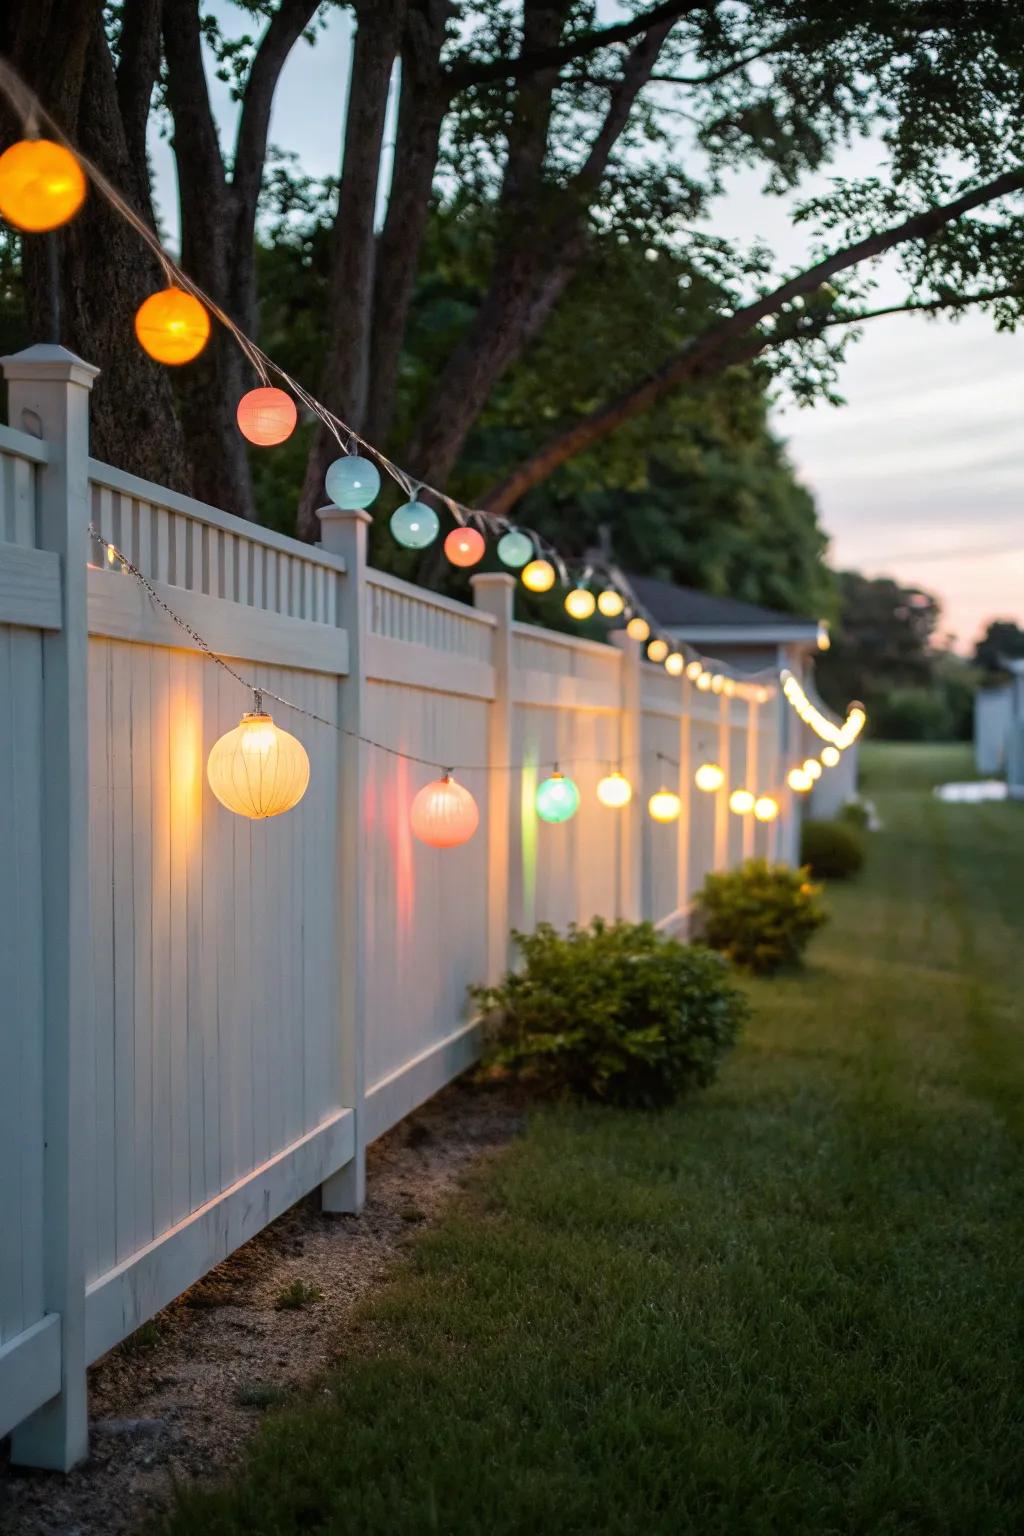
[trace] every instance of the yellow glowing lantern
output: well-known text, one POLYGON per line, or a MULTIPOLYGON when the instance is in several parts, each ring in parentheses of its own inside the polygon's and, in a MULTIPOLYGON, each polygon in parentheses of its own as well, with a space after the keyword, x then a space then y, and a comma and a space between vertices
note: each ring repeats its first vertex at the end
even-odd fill
POLYGON ((696 679, 696 685, 700 691, 709 691, 712 686, 712 675, 708 672, 701 672, 696 679))
POLYGON ((834 767, 839 763, 841 755, 839 749, 832 745, 828 745, 823 748, 820 755, 823 765, 830 768, 834 767))
POLYGON ((614 771, 599 781, 596 791, 600 804, 610 808, 621 808, 628 804, 632 797, 632 787, 628 779, 619 771, 614 771))
POLYGON ((669 651, 668 643, 659 637, 651 640, 647 647, 647 656, 649 660, 655 663, 660 663, 664 661, 669 651))
POLYGON ((756 798, 754 794, 747 789, 741 788, 732 792, 729 798, 729 810, 738 815, 747 815, 754 809, 756 798))
POLYGON ((684 656, 677 652, 671 652, 664 661, 665 669, 671 676, 676 677, 681 676, 683 672, 685 664, 684 656))
POLYGON ((648 801, 648 810, 652 819, 660 823, 669 823, 678 819, 681 813, 681 799, 677 794, 663 787, 653 794, 648 801))
POLYGON ((580 621, 588 619, 595 613, 596 601, 594 594, 586 588, 573 588, 565 597, 564 608, 568 615, 574 619, 580 621))
POLYGON ((698 660, 694 659, 687 664, 686 669, 686 675, 689 680, 697 682, 703 671, 702 663, 698 660))
POLYGON ((243 715, 238 727, 222 736, 211 749, 207 765, 208 782, 215 796, 231 812, 254 819, 264 819, 287 812, 301 800, 307 789, 310 772, 309 759, 301 743, 292 735, 276 726, 271 716, 263 711, 258 697, 254 712, 243 715))
POLYGON ((787 782, 790 788, 798 793, 807 793, 812 787, 812 781, 802 768, 794 767, 787 775, 787 782))
POLYGON ((422 787, 413 800, 410 810, 410 823, 413 834, 423 843, 436 848, 447 848, 459 846, 467 842, 476 832, 479 822, 479 811, 475 799, 467 789, 455 781, 450 773, 422 787))
POLYGON ((753 808, 754 814, 757 820, 766 823, 773 821, 778 817, 779 807, 775 799, 770 796, 761 796, 756 799, 753 808))
POLYGON ((622 595, 614 588, 608 587, 598 594, 597 601, 597 607, 602 616, 609 618, 615 618, 622 614, 625 605, 622 595))
POLYGON ((650 636, 650 627, 647 621, 642 617, 638 615, 629 620, 627 626, 627 633, 630 638, 641 643, 650 636))
POLYGON ((523 569, 521 573, 521 578, 525 587, 533 593, 543 593, 549 591, 554 584, 556 577, 555 569, 550 562, 544 559, 536 559, 529 562, 523 569))
POLYGON ((831 643, 829 628, 827 621, 820 621, 818 626, 817 635, 817 645, 818 649, 824 652, 830 649, 831 643))
POLYGON ((807 777, 814 781, 821 777, 822 771, 822 767, 818 760, 814 758, 807 758, 802 765, 803 770, 807 777))
POLYGON ((719 695, 723 692, 725 681, 724 677, 719 674, 713 674, 711 680, 711 688, 714 693, 719 695))
POLYGON ((236 419, 240 431, 247 440, 257 446, 275 446, 285 441, 291 434, 297 424, 297 409, 291 397, 282 389, 267 386, 253 389, 244 395, 237 406, 236 419))
POLYGON ((707 762, 701 764, 695 772, 694 779, 697 788, 705 792, 713 792, 718 790, 724 782, 725 775, 723 770, 717 763, 707 762))
POLYGON ((198 299, 181 289, 173 286, 149 296, 140 306, 135 317, 136 337, 145 352, 159 362, 174 366, 185 364, 197 357, 206 344, 210 333, 210 320, 206 309, 198 299))
POLYGON ((86 193, 86 180, 80 165, 73 153, 58 143, 45 139, 27 139, 13 144, 0 157, 0 214, 12 224, 26 232, 42 232, 54 229, 68 222, 80 208, 86 193))

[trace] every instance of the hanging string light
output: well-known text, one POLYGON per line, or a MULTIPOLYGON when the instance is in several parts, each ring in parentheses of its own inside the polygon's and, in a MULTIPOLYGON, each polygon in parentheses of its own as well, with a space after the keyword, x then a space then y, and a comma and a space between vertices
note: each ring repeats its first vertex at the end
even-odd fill
POLYGON ((668 823, 677 820, 681 814, 682 804, 680 796, 663 785, 659 790, 652 794, 648 802, 648 812, 653 820, 660 823, 668 823))
POLYGON ((533 542, 527 535, 516 529, 511 529, 502 536, 498 542, 496 550, 499 559, 507 566, 513 569, 518 569, 525 565, 532 559, 534 552, 533 542))
POLYGON ((649 660, 657 664, 663 663, 669 651, 668 642, 657 636, 649 642, 646 653, 649 660))
POLYGON ((755 795, 749 790, 745 788, 738 788, 731 793, 728 802, 730 811, 740 816, 749 814, 754 810, 756 799, 755 795))
POLYGON ((285 391, 274 387, 265 386, 248 391, 240 400, 236 412, 236 420, 240 431, 247 440, 257 446, 275 446, 286 440, 292 434, 297 422, 297 411, 294 401, 285 391))
POLYGON ((685 660, 682 654, 678 652, 671 652, 666 656, 664 664, 666 672, 670 675, 676 677, 680 676, 683 672, 685 664, 685 660))
POLYGON ((841 758, 841 754, 838 748, 832 745, 826 745, 822 750, 820 754, 820 759, 823 765, 830 768, 837 766, 841 758))
POLYGON ((632 797, 632 787, 628 779, 619 771, 615 770, 601 779, 598 783, 596 791, 599 802, 608 808, 621 808, 627 805, 632 797))
POLYGON ((712 676, 708 671, 703 671, 696 677, 696 685, 699 690, 703 692, 709 691, 712 686, 712 676))
POLYGON ((440 528, 440 521, 434 509, 414 497, 393 512, 389 524, 392 535, 401 546, 419 551, 429 546, 436 538, 440 528))
POLYGON ((576 620, 581 621, 588 619, 594 614, 596 607, 596 600, 594 594, 585 587, 578 587, 571 590, 566 596, 564 603, 565 610, 569 616, 576 620))
POLYGON ((787 773, 787 783, 794 792, 802 794, 809 792, 813 786, 813 780, 806 774, 802 768, 794 767, 787 773))
POLYGON ((0 157, 0 215, 24 232, 37 233, 53 230, 68 222, 77 212, 85 198, 87 183, 77 157, 61 144, 44 138, 26 138, 12 145, 0 157))
POLYGON ((703 666, 701 661, 697 659, 693 659, 686 665, 686 676, 691 681, 697 681, 703 673, 703 666))
POLYGON ((415 796, 410 809, 410 826, 415 836, 430 847, 447 848, 461 846, 472 838, 479 824, 479 811, 473 795, 454 779, 450 772, 438 780, 425 785, 415 796))
POLYGON ((779 815, 779 806, 777 802, 772 796, 765 795, 757 798, 753 807, 754 816, 759 822, 768 823, 774 821, 779 815))
POLYGON ((694 780, 697 788, 704 792, 714 792, 721 788, 725 779, 724 771, 717 763, 705 762, 698 766, 694 776, 694 780))
POLYGON ((554 585, 556 578, 556 573, 553 565, 545 559, 538 558, 530 561, 523 569, 521 573, 522 582, 527 589, 535 593, 543 593, 549 591, 554 585))
POLYGON ((823 770, 819 761, 814 758, 808 758, 803 762, 802 767, 804 773, 813 782, 820 778, 823 770))
POLYGON ((617 589, 610 587, 601 591, 597 597, 597 607, 602 616, 606 618, 616 618, 624 612, 625 601, 622 595, 617 589))
POLYGON ((486 544, 482 535, 476 528, 461 526, 450 531, 444 542, 444 552, 451 564, 461 568, 468 568, 479 563, 486 550, 486 544))
POLYGON ((550 823, 563 823, 572 818, 577 812, 580 802, 580 793, 575 781, 556 770, 538 785, 535 795, 535 810, 540 819, 550 823))
POLYGON ((203 304, 191 294, 173 285, 149 296, 140 306, 135 316, 135 332, 142 349, 156 361, 172 366, 179 366, 194 360, 203 350, 210 336, 210 317, 203 304))
POLYGON ((370 505, 379 493, 381 481, 378 469, 372 461, 353 453, 334 460, 325 473, 325 490, 332 503, 343 510, 364 509, 370 505))
POLYGON ((648 639, 650 632, 650 626, 646 619, 639 615, 635 615, 627 622, 627 633, 630 638, 637 642, 641 643, 648 639))
POLYGON ((282 814, 295 806, 302 798, 308 788, 310 769, 308 755, 297 738, 275 725, 271 716, 263 710, 261 694, 256 693, 254 711, 243 715, 238 726, 220 737, 211 750, 207 765, 207 777, 212 793, 230 812, 253 819, 265 819, 282 814))

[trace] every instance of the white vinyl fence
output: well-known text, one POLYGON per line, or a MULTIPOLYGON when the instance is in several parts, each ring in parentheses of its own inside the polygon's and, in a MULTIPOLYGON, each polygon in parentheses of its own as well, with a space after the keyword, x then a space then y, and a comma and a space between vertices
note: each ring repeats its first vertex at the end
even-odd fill
POLYGON ((4 362, 13 428, 0 428, 0 1241, 0 1435, 12 1431, 15 1460, 65 1469, 87 1452, 85 1367, 317 1185, 329 1211, 360 1207, 366 1145, 466 1066, 476 1050, 466 987, 505 968, 510 927, 621 915, 679 925, 703 874, 755 852, 790 855, 797 816, 783 782, 796 724, 776 690, 765 703, 708 694, 639 661, 635 645, 601 646, 512 622, 513 578, 477 575, 472 608, 366 568, 367 513, 324 511, 322 547, 305 546, 88 459, 88 397, 94 371, 58 347, 36 347, 4 362), (90 520, 145 573, 159 596, 247 677, 343 728, 341 732, 270 703, 277 720, 302 739, 311 760, 310 789, 294 812, 257 824, 227 813, 208 789, 204 764, 213 740, 235 724, 250 700, 87 534, 90 520), (355 739, 470 768, 459 774, 481 805, 481 829, 465 848, 438 852, 413 840, 407 815, 413 795, 435 772, 355 739), (772 826, 730 815, 726 797, 692 790, 693 768, 707 757, 722 763, 728 782, 777 795, 783 816, 772 826), (568 825, 546 826, 533 813, 533 789, 557 760, 580 783, 582 809, 568 825), (597 803, 596 781, 620 760, 636 791, 625 812, 597 803), (646 798, 664 778, 684 799, 681 820, 662 827, 645 816, 646 798))

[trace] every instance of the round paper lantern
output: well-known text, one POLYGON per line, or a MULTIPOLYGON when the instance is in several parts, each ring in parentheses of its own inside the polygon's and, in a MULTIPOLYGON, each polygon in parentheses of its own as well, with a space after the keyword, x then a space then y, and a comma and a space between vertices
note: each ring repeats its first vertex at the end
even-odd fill
POLYGON ((325 489, 331 501, 340 508, 348 510, 365 509, 377 496, 381 483, 379 471, 373 462, 356 454, 348 454, 332 462, 325 473, 325 489))
POLYGON ((597 597, 597 606, 603 617, 614 618, 622 614, 625 605, 622 595, 614 588, 610 587, 603 590, 597 597))
POLYGON ((694 778, 696 786, 704 792, 713 792, 718 790, 724 782, 725 775, 721 767, 717 763, 707 762, 699 765, 695 773, 694 778))
POLYGON ((671 652, 665 659, 665 669, 672 676, 680 676, 683 672, 685 663, 684 658, 679 652, 671 652))
POLYGON ((536 593, 543 593, 549 591, 555 583, 556 576, 555 569, 549 561, 537 558, 530 561, 522 570, 521 578, 525 587, 529 590, 536 593))
POLYGON ((629 620, 627 626, 627 633, 633 641, 642 642, 647 640, 650 634, 650 627, 647 621, 642 617, 638 615, 629 620))
POLYGON ((528 536, 515 528, 505 533, 498 542, 496 550, 499 559, 507 566, 513 569, 519 569, 532 559, 534 551, 533 542, 528 536))
POLYGON ((725 679, 720 674, 713 674, 711 678, 711 689, 713 693, 720 694, 723 692, 725 679))
POLYGON ((831 745, 824 747, 820 755, 822 764, 829 768, 834 767, 839 763, 841 755, 839 749, 831 745))
POLYGON ((700 691, 709 691, 712 686, 712 675, 706 671, 701 673, 696 680, 696 685, 700 691))
POLYGON ((145 352, 159 362, 174 366, 185 364, 197 357, 205 346, 210 334, 210 319, 205 307, 192 295, 173 286, 152 295, 141 304, 135 316, 136 337, 145 352))
POLYGON ((292 735, 276 726, 270 715, 259 710, 242 716, 239 726, 225 734, 215 743, 208 758, 207 777, 213 794, 231 812, 254 819, 264 819, 287 812, 303 798, 309 781, 309 759, 301 743, 292 735))
POLYGON ((747 815, 754 809, 756 797, 751 791, 742 788, 733 791, 729 798, 729 810, 738 815, 747 815))
POLYGON ((459 526, 450 531, 444 542, 444 552, 449 561, 454 565, 461 568, 467 568, 477 564, 485 553, 486 544, 482 535, 477 529, 467 526, 459 526))
POLYGON ((656 821, 662 823, 667 823, 677 820, 681 813, 681 799, 677 794, 663 787, 651 796, 648 802, 648 810, 651 817, 656 821))
POLYGON ((802 768, 794 767, 787 775, 787 782, 790 788, 798 793, 806 793, 812 788, 812 781, 810 776, 806 774, 802 768))
POLYGON ((479 824, 479 811, 475 800, 471 793, 448 773, 444 777, 421 788, 413 800, 410 812, 410 823, 413 834, 422 842, 436 848, 456 847, 466 843, 476 831, 479 824))
POLYGON ((628 779, 620 771, 614 771, 599 781, 596 792, 600 803, 610 808, 621 808, 628 804, 632 797, 632 787, 628 779))
POLYGON ((820 762, 814 758, 808 758, 802 765, 804 773, 813 781, 821 777, 823 771, 820 762))
POLYGON ((569 616, 576 620, 581 621, 588 619, 595 613, 596 601, 594 594, 585 588, 575 588, 567 594, 564 604, 565 610, 569 616))
POLYGON ((0 157, 0 214, 16 227, 29 232, 42 232, 54 229, 68 222, 82 205, 86 192, 86 180, 80 164, 73 153, 58 143, 45 139, 26 139, 13 144, 0 157))
POLYGON ((579 807, 580 795, 578 787, 572 779, 557 771, 538 785, 535 795, 535 806, 537 814, 542 820, 552 823, 561 823, 571 819, 579 807))
POLYGON ((765 823, 773 821, 777 818, 779 811, 779 805, 772 796, 762 796, 756 799, 753 809, 756 819, 765 823))
POLYGON ((239 402, 236 413, 237 424, 243 436, 250 442, 259 446, 274 446, 286 440, 291 434, 297 422, 297 411, 294 401, 285 391, 274 387, 260 387, 247 392, 239 402))
POLYGON ((655 663, 660 663, 664 661, 669 651, 668 643, 659 637, 651 640, 647 647, 647 656, 649 660, 655 663))
POLYGON ((696 681, 701 675, 704 667, 700 661, 695 659, 690 661, 686 667, 686 675, 689 680, 696 681))
POLYGON ((431 544, 438 534, 440 525, 436 512, 425 503, 412 499, 406 504, 397 508, 390 518, 390 530, 397 542, 404 547, 417 550, 425 548, 431 544))

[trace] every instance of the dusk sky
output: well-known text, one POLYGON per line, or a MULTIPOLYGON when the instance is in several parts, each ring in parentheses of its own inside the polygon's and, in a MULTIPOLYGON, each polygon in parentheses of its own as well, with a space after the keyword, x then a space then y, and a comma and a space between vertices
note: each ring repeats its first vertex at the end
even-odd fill
MULTIPOLYGON (((985 316, 967 315, 958 322, 903 315, 872 321, 850 351, 838 384, 847 405, 799 409, 781 400, 775 419, 803 483, 812 491, 831 541, 831 564, 895 577, 937 592, 944 605, 944 625, 966 649, 990 617, 1024 618, 1024 447, 1024 336, 999 335, 985 316)), ((302 168, 313 177, 337 173, 352 28, 348 13, 336 11, 313 49, 302 43, 294 50, 279 85, 271 131, 273 144, 298 155, 302 168)), ((801 264, 809 243, 809 230, 791 226, 786 201, 763 196, 756 173, 735 176, 707 222, 711 230, 750 243, 760 235, 777 254, 780 271, 801 264)), ((169 146, 153 139, 158 198, 166 225, 173 230, 174 172, 169 146)), ((878 151, 869 142, 844 155, 840 171, 865 175, 878 167, 878 151)), ((215 81, 218 111, 230 145, 235 108, 215 81)), ((232 33, 242 29, 237 8, 222 1, 212 6, 232 33)), ((878 302, 898 299, 901 291, 887 286, 878 302)))

